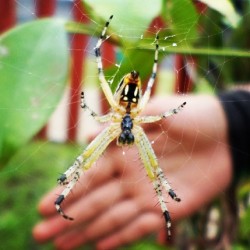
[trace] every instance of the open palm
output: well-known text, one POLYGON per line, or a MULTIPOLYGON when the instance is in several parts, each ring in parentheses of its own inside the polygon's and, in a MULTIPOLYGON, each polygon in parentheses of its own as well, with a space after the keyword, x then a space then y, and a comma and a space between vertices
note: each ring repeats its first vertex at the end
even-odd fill
MULTIPOLYGON (((35 239, 41 242, 52 240, 59 249, 70 249, 93 241, 99 249, 111 249, 134 241, 149 233, 159 231, 164 227, 164 220, 161 215, 161 211, 156 199, 154 190, 139 159, 136 147, 126 148, 120 148, 113 143, 95 165, 82 176, 73 192, 65 202, 64 210, 76 220, 67 221, 57 214, 54 207, 55 194, 60 193, 61 187, 52 190, 42 199, 39 205, 40 213, 44 216, 44 220, 35 226, 33 232, 35 239)), ((145 113, 155 115, 177 106, 184 101, 188 102, 185 109, 176 116, 154 124, 146 125, 144 129, 152 143, 160 165, 175 191, 182 200, 179 204, 170 199, 168 205, 172 219, 177 220, 193 213, 218 194, 224 191, 231 181, 231 160, 227 142, 227 126, 222 108, 215 97, 198 95, 200 96, 186 96, 180 97, 170 96, 159 97, 152 99, 145 113)))

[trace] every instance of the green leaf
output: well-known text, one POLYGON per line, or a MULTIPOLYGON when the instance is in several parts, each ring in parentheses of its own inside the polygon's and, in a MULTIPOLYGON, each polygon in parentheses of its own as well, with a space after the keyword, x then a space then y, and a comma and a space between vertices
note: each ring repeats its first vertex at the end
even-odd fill
MULTIPOLYGON (((145 50, 132 49, 125 52, 124 57, 121 62, 121 64, 119 68, 115 67, 110 68, 105 71, 107 76, 112 76, 114 83, 111 87, 113 92, 114 92, 119 82, 124 75, 133 70, 134 70, 138 71, 142 80, 143 81, 147 80, 151 73, 153 68, 154 58, 154 50, 150 51, 150 50, 147 51, 145 50)), ((162 58, 161 55, 160 57, 159 55, 159 62, 162 58)))
POLYGON ((44 125, 55 108, 62 94, 66 81, 68 66, 68 57, 67 38, 64 27, 64 21, 53 19, 43 19, 43 20, 31 22, 15 28, 4 34, 0 38, 0 163, 3 164, 21 147, 39 131, 44 125))
POLYGON ((240 218, 240 227, 239 229, 240 233, 240 237, 245 238, 245 239, 249 238, 250 230, 249 219, 250 221, 250 208, 248 207, 246 207, 240 218))
POLYGON ((230 0, 212 0, 214 1, 208 0, 200 0, 198 1, 202 2, 211 8, 217 11, 223 15, 226 19, 227 22, 235 28, 238 24, 240 20, 241 19, 239 15, 235 10, 230 0))
MULTIPOLYGON (((120 34, 124 39, 131 40, 138 40, 148 27, 151 22, 154 18, 160 14, 161 8, 161 0, 144 0, 143 2, 139 1, 129 0, 115 0, 117 1, 109 0, 104 1, 100 0, 84 0, 84 5, 88 5, 93 9, 89 11, 96 21, 100 16, 105 22, 111 15, 115 15, 110 25, 112 29, 114 29, 116 33, 120 34)), ((104 23, 101 23, 102 28, 104 23)))
POLYGON ((192 43, 196 40, 198 36, 197 29, 197 25, 199 18, 199 16, 192 1, 186 0, 182 0, 168 1, 164 0, 166 6, 163 9, 162 15, 166 22, 167 27, 166 32, 166 40, 170 37, 174 37, 175 41, 184 45, 192 43))

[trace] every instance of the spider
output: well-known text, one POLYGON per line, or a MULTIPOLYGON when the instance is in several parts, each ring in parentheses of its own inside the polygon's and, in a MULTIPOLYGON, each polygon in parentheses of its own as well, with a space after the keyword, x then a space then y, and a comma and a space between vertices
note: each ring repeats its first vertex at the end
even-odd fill
POLYGON ((72 220, 74 219, 65 214, 61 207, 62 203, 76 184, 83 171, 89 169, 99 158, 110 143, 117 138, 117 146, 131 145, 135 144, 138 148, 139 154, 149 178, 152 182, 166 223, 168 238, 171 236, 171 218, 163 197, 163 189, 169 194, 172 199, 178 202, 181 200, 173 190, 165 177, 163 172, 159 165, 151 144, 143 130, 140 124, 145 123, 150 123, 155 122, 175 114, 182 110, 186 103, 185 102, 176 108, 164 113, 154 116, 141 116, 139 115, 145 107, 149 100, 152 87, 154 83, 157 73, 159 46, 159 37, 157 32, 155 39, 155 50, 153 67, 151 76, 149 80, 144 94, 142 96, 141 81, 138 72, 134 70, 124 76, 118 85, 117 89, 113 95, 108 83, 105 78, 104 73, 100 49, 102 44, 106 38, 106 32, 113 15, 112 15, 106 23, 97 42, 95 49, 95 53, 97 64, 99 80, 103 91, 108 102, 111 107, 111 111, 107 115, 100 116, 90 109, 85 102, 83 91, 81 94, 81 106, 84 110, 88 110, 94 119, 102 123, 110 122, 109 126, 104 129, 86 148, 81 155, 77 157, 73 165, 69 167, 67 171, 58 178, 58 183, 66 186, 55 202, 56 209, 65 219, 72 220))

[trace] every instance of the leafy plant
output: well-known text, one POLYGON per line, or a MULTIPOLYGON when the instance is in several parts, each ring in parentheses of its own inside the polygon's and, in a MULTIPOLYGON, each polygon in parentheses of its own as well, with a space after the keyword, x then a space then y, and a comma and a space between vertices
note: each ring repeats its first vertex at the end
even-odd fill
POLYGON ((55 19, 51 20, 50 19, 31 22, 13 29, 3 34, 0 38, 0 130, 0 167, 3 167, 12 156, 45 125, 50 115, 55 108, 63 92, 67 77, 68 69, 68 53, 66 32, 64 28, 64 21, 55 19))

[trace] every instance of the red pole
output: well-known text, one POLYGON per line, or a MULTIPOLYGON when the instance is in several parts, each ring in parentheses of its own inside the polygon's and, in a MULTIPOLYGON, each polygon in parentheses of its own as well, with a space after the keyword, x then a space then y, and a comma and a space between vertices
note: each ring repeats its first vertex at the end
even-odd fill
MULTIPOLYGON (((78 122, 79 114, 80 97, 81 87, 81 83, 83 71, 84 63, 86 55, 85 48, 87 44, 88 39, 86 35, 78 34, 73 34, 72 37, 71 49, 72 51, 72 65, 71 69, 70 90, 69 106, 68 127, 68 132, 67 139, 71 141, 75 141, 76 139, 77 128, 76 126, 78 122)), ((88 20, 85 13, 81 0, 74 0, 73 13, 75 21, 80 22, 87 22, 88 20)))
POLYGON ((184 65, 186 64, 185 59, 182 55, 176 55, 175 61, 176 75, 175 87, 174 91, 175 93, 179 93, 181 94, 190 92, 192 88, 193 83, 191 78, 187 71, 187 67, 184 65))
POLYGON ((0 0, 0 33, 1 33, 9 29, 15 25, 16 23, 16 7, 15 0, 0 0))
POLYGON ((55 12, 56 8, 56 0, 50 0, 46 1, 42 0, 35 0, 35 8, 36 16, 41 18, 42 17, 46 17, 53 16, 55 12))

